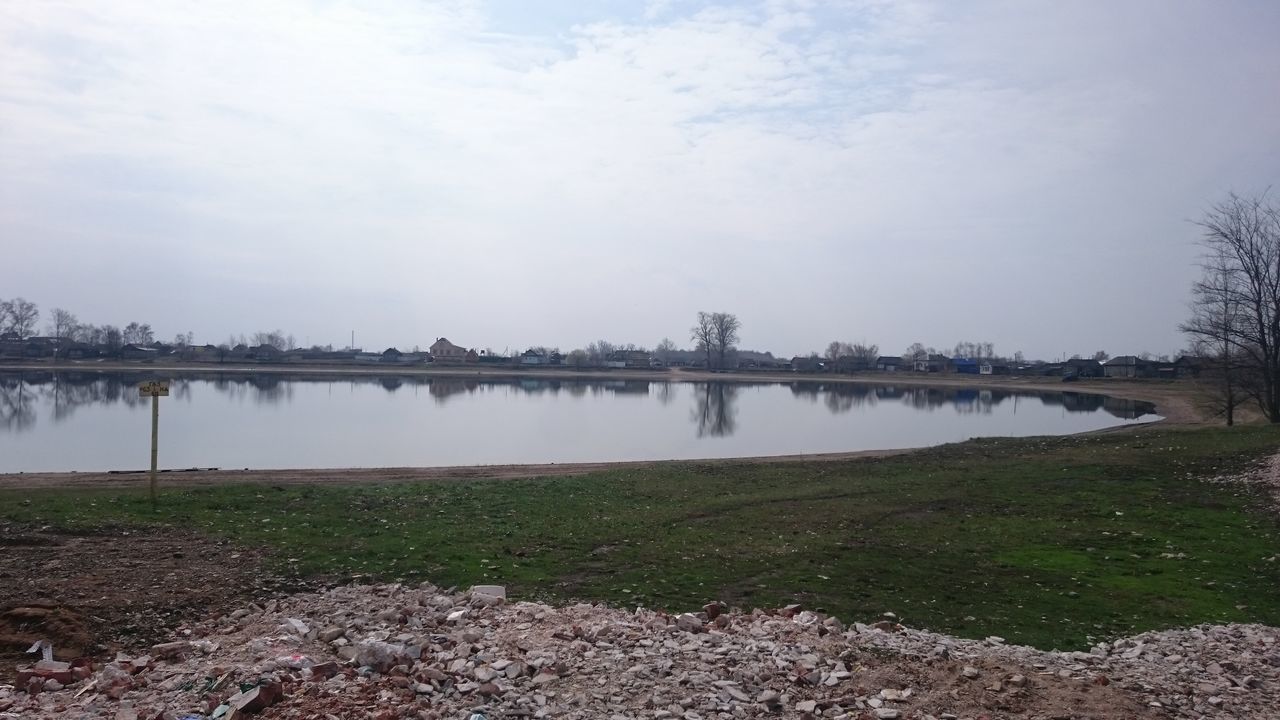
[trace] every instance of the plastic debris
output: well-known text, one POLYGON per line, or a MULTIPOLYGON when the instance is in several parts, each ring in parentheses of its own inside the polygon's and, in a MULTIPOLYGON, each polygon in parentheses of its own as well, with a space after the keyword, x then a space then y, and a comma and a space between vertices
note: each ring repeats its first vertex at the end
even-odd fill
POLYGON ((53 660, 53 647, 49 641, 42 639, 34 643, 26 652, 31 653, 42 652, 42 660, 47 662, 53 660))

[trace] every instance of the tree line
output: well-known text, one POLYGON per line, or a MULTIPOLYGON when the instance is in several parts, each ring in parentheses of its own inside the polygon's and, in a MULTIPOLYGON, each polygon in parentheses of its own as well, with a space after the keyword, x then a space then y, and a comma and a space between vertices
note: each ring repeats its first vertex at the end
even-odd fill
MULTIPOLYGON (((121 327, 110 324, 97 325, 83 322, 72 312, 62 308, 55 308, 50 311, 44 332, 47 336, 63 341, 82 343, 115 351, 126 345, 151 345, 157 342, 157 335, 149 323, 131 322, 121 327)), ((0 299, 0 336, 22 340, 35 336, 41 314, 36 303, 19 297, 9 300, 0 299)), ((225 343, 218 345, 224 350, 240 345, 269 345, 281 350, 294 349, 294 335, 276 329, 229 337, 225 343)), ((189 332, 177 333, 169 344, 181 347, 194 345, 195 333, 189 332)))
MULTIPOLYGON (((127 344, 149 345, 155 341, 155 333, 148 323, 131 322, 122 327, 109 324, 99 325, 81 322, 75 314, 62 308, 55 308, 50 311, 45 334, 56 339, 118 349, 127 344)), ((19 297, 11 300, 0 300, 0 335, 23 339, 34 336, 40 315, 38 305, 19 297)), ((179 334, 178 339, 190 337, 179 334)))

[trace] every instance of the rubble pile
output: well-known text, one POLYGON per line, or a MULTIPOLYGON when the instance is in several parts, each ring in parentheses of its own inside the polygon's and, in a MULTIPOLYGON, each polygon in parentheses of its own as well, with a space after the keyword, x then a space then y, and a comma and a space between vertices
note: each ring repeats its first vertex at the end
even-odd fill
POLYGON ((698 612, 676 615, 641 609, 630 611, 583 604, 558 608, 530 602, 507 602, 503 588, 487 585, 456 593, 427 585, 346 586, 277 600, 184 628, 143 656, 119 655, 111 662, 41 660, 20 671, 15 685, 0 685, 0 719, 104 718, 118 720, 364 719, 639 718, 694 720, 764 716, 874 720, 1013 718, 1280 718, 1280 629, 1253 625, 1215 626, 1146 634, 1096 646, 1089 652, 1047 652, 1006 644, 998 637, 976 642, 902 627, 891 614, 871 625, 851 625, 797 607, 742 613, 712 602, 698 612))

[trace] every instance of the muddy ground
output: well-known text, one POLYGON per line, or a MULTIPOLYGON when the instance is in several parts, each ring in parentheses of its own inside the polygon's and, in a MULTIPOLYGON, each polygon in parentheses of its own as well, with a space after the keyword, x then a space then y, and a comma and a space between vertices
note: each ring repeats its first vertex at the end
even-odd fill
POLYGON ((303 587, 301 583, 266 572, 261 551, 236 547, 225 542, 189 535, 118 530, 76 535, 0 522, 0 684, 13 678, 14 665, 34 656, 23 654, 36 640, 49 639, 58 659, 109 655, 118 650, 145 647, 166 638, 172 628, 303 587))

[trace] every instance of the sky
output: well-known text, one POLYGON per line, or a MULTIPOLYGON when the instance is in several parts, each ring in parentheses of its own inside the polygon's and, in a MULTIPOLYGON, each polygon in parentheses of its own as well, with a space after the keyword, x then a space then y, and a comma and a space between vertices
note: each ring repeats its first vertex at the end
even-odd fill
POLYGON ((599 339, 652 347, 666 336, 685 347, 698 310, 733 312, 742 321, 741 346, 787 356, 823 350, 831 340, 874 343, 894 355, 914 342, 946 349, 961 341, 991 341, 998 353, 1050 359, 1077 354, 1176 353, 1199 254, 1197 218, 1230 191, 1259 194, 1280 179, 1280 2, 1167 0, 1004 2, 523 0, 435 2, 408 0, 236 2, 0 0, 0 298, 25 297, 47 311, 62 306, 91 324, 149 322, 163 339, 191 330, 200 343, 279 327, 302 343, 342 346, 424 348, 439 336, 476 349, 575 348, 599 339))

